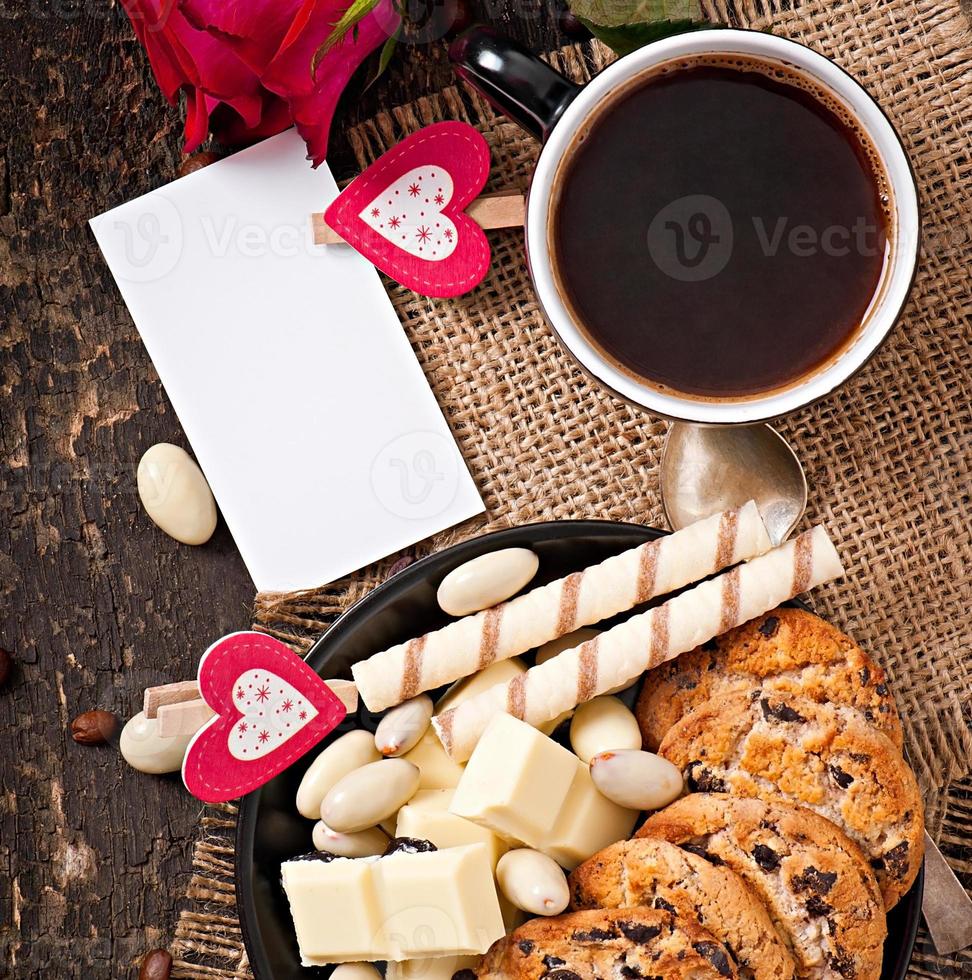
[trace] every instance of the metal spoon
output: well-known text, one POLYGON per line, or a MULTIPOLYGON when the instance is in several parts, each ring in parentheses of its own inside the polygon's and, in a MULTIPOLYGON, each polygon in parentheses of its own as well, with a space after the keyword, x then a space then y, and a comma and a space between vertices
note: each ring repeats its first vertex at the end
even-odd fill
POLYGON ((661 461, 661 491, 663 506, 670 525, 676 530, 720 510, 742 505, 749 500, 755 501, 774 545, 779 545, 790 535, 803 515, 807 502, 807 482, 801 465, 789 444, 771 426, 763 424, 734 427, 714 427, 673 422, 668 431, 661 461))
MULTIPOLYGON (((718 511, 755 500, 774 546, 782 543, 790 535, 806 510, 807 484, 801 464, 789 444, 772 428, 765 424, 729 428, 673 423, 668 431, 661 461, 661 490, 663 507, 673 531, 718 511)), ((925 833, 925 880, 922 909, 934 946, 940 955, 947 955, 972 945, 972 900, 929 835, 925 833)))

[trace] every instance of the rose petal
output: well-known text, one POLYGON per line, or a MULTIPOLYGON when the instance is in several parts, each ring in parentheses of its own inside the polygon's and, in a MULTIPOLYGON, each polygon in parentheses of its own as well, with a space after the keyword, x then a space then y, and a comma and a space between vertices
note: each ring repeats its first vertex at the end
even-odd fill
POLYGON ((304 5, 276 56, 262 76, 263 85, 288 101, 298 130, 308 145, 308 157, 317 167, 326 157, 329 131, 337 102, 351 77, 366 57, 388 38, 390 31, 397 29, 398 21, 390 0, 380 0, 379 6, 359 22, 356 31, 350 31, 322 57, 313 76, 309 69, 316 52, 330 35, 345 6, 336 0, 305 0, 304 5))
POLYGON ((231 2, 224 0, 179 0, 180 10, 191 24, 226 42, 248 67, 260 73, 273 58, 304 0, 238 0, 231 2))

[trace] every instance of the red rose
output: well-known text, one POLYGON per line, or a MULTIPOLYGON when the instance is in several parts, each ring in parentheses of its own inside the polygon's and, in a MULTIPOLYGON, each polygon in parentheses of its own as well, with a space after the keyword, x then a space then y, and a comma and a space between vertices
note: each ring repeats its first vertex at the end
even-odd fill
POLYGON ((326 155, 329 128, 338 99, 352 74, 366 57, 398 28, 391 0, 384 0, 320 58, 313 71, 313 59, 352 0, 121 0, 146 51, 161 90, 174 105, 183 89, 186 93, 186 153, 200 146, 210 129, 226 143, 240 143, 275 134, 294 123, 308 145, 308 155, 316 167, 326 155))

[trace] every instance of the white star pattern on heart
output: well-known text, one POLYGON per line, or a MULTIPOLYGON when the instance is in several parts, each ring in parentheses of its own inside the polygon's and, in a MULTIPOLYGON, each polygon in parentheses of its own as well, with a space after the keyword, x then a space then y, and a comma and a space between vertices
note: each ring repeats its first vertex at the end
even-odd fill
POLYGON ((370 227, 387 240, 414 257, 433 262, 444 260, 452 254, 458 242, 458 234, 455 223, 441 212, 452 198, 454 186, 451 175, 440 166, 422 166, 409 171, 389 186, 360 212, 359 217, 370 227))
POLYGON ((269 671, 253 669, 241 674, 233 685, 234 705, 243 716, 231 729, 228 740, 228 748, 231 755, 242 762, 264 757, 286 742, 318 714, 317 710, 290 684, 269 671))

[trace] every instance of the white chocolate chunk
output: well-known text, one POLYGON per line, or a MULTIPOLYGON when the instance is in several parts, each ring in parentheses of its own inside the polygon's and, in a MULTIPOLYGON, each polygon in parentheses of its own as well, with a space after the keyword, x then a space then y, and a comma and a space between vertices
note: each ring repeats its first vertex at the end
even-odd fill
POLYGON ((497 661, 484 668, 458 681, 450 687, 435 705, 435 713, 441 713, 452 708, 500 683, 505 683, 526 672, 527 666, 520 658, 515 657, 497 661))
POLYGON ((579 760, 552 740, 508 715, 500 715, 494 719, 468 764, 453 798, 452 812, 489 828, 512 843, 536 847, 549 833, 574 780, 579 760))
POLYGON ((629 835, 638 813, 613 804, 596 791, 587 768, 575 755, 535 729, 504 713, 493 718, 468 764, 453 797, 451 812, 486 827, 510 842, 540 850, 569 870, 601 849, 629 835))
POLYGON ((281 865, 282 882, 289 901, 303 966, 360 961, 372 955, 380 959, 385 951, 373 947, 374 936, 379 926, 381 913, 374 887, 372 870, 375 863, 385 859, 347 858, 326 863, 317 861, 287 861, 281 865))
POLYGON ((329 862, 297 860, 282 863, 282 882, 290 904, 303 966, 362 961, 369 958, 396 961, 439 956, 480 954, 505 933, 486 845, 476 844, 429 852, 414 853, 398 852, 381 858, 337 859, 329 862))
POLYGON ((399 812, 395 833, 396 837, 411 837, 430 841, 440 849, 478 843, 484 844, 487 848, 493 869, 508 848, 508 844, 489 830, 448 811, 455 793, 451 789, 419 791, 399 812))
POLYGON ((182 448, 166 443, 159 443, 149 448, 139 462, 136 475, 139 496, 148 515, 157 526, 175 540, 192 545, 204 544, 213 535, 217 521, 216 505, 213 495, 199 466, 182 448))
POLYGON ((825 530, 818 526, 776 549, 683 592, 659 606, 632 617, 581 646, 568 650, 505 685, 498 685, 433 718, 433 725, 449 756, 459 762, 468 758, 492 718, 506 711, 534 726, 545 724, 573 706, 635 680, 641 673, 765 612, 807 590, 839 576, 844 571, 836 551, 825 530))
POLYGON ((464 769, 463 765, 450 759, 434 731, 430 727, 414 748, 401 757, 419 768, 420 773, 419 782, 419 790, 429 790, 453 788, 458 784, 464 769))
POLYGON ((611 617, 659 595, 669 593, 721 569, 767 551, 772 545, 753 501, 740 508, 702 520, 675 533, 647 543, 486 610, 450 623, 441 629, 392 647, 354 665, 352 671, 362 699, 370 710, 379 711, 481 669, 484 665, 527 652, 557 637, 611 617))

